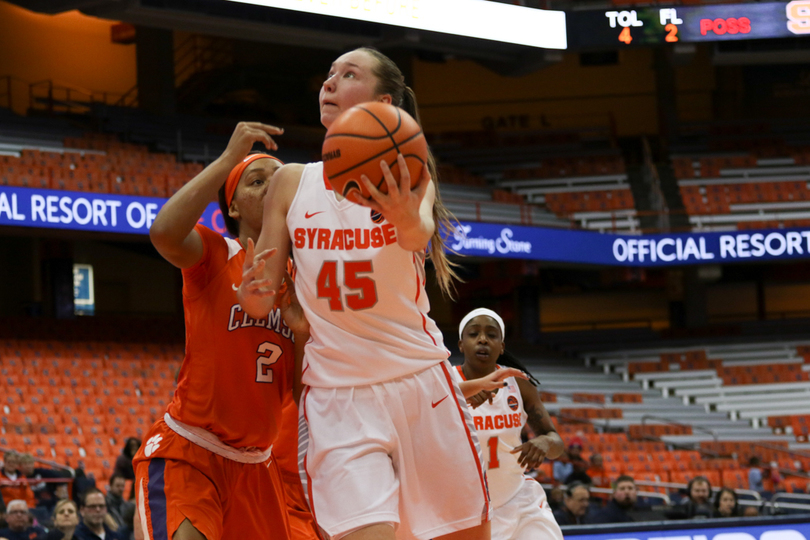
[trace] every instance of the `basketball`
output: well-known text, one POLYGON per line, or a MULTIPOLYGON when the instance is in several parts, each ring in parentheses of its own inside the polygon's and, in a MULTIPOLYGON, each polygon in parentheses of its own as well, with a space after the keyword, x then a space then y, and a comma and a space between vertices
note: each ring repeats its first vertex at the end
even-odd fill
POLYGON ((380 102, 371 102, 358 105, 344 112, 336 119, 327 132, 322 149, 324 173, 334 190, 355 203, 358 197, 370 198, 370 194, 360 181, 361 175, 366 175, 381 192, 387 193, 387 186, 379 162, 384 159, 389 166, 395 179, 399 182, 400 174, 397 156, 400 152, 405 158, 410 175, 411 189, 417 184, 421 176, 423 167, 427 160, 427 144, 420 126, 408 113, 392 105, 380 102))

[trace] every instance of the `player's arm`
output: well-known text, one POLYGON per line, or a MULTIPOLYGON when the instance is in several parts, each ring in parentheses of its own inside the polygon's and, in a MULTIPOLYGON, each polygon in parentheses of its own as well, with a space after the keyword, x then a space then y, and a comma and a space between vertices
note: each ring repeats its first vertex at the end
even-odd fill
POLYGON ((232 169, 249 153, 254 143, 261 142, 269 149, 278 149, 271 136, 283 134, 283 129, 256 122, 242 122, 237 125, 223 154, 185 185, 169 199, 159 212, 150 229, 150 238, 155 248, 168 261, 178 268, 188 268, 197 263, 203 255, 203 244, 201 238, 194 228, 209 203, 216 200, 218 191, 224 183, 232 169))
POLYGON ((385 161, 381 161, 381 167, 387 185, 388 193, 383 195, 364 174, 361 179, 371 196, 370 200, 359 199, 358 203, 381 213, 396 229, 398 245, 408 251, 425 251, 436 227, 433 217, 433 207, 435 199, 435 188, 431 180, 427 167, 423 167, 422 174, 417 185, 411 190, 410 185, 410 176, 404 157, 400 153, 397 158, 400 175, 399 186, 385 161))
POLYGON ((237 292, 237 297, 244 311, 254 318, 264 318, 272 309, 276 300, 276 290, 282 282, 291 248, 291 244, 286 221, 287 213, 298 188, 303 170, 303 164, 287 164, 277 170, 273 177, 272 182, 264 201, 262 231, 257 242, 254 257, 251 249, 247 250, 242 281, 237 292))
POLYGON ((294 335, 294 351, 293 396, 296 403, 298 403, 303 389, 303 385, 301 381, 302 373, 302 368, 305 346, 310 337, 310 327, 302 308, 296 297, 294 282, 289 273, 286 273, 284 278, 287 285, 286 291, 280 302, 281 313, 287 325, 292 331, 294 335))
POLYGON ((548 413, 543 404, 536 388, 527 380, 517 380, 527 417, 527 423, 537 436, 512 450, 512 453, 519 453, 518 460, 521 466, 529 469, 538 467, 546 457, 550 459, 555 459, 561 455, 564 450, 564 443, 556 431, 548 413))
MULTIPOLYGON (((516 368, 506 368, 498 369, 484 377, 459 382, 459 386, 462 393, 469 403, 472 398, 482 393, 487 394, 489 399, 494 392, 508 384, 504 380, 510 377, 527 378, 526 374, 516 368)), ((476 406, 482 404, 477 402, 476 406)))

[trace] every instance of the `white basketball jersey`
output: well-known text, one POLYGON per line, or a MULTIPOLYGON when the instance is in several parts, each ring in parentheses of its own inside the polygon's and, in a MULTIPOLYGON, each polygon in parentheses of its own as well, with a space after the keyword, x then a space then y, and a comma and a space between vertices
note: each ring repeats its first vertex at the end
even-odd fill
MULTIPOLYGON (((521 437, 522 428, 528 417, 524 409, 520 390, 514 377, 506 378, 507 386, 496 393, 491 404, 487 402, 471 411, 474 423, 481 445, 487 470, 487 479, 492 507, 496 509, 511 500, 525 483, 524 469, 518 463, 519 454, 510 454, 512 450, 522 444, 521 437)), ((461 367, 457 366, 452 372, 458 383, 465 380, 461 367)))
POLYGON ((437 325, 427 316, 430 306, 424 288, 425 279, 424 254, 403 250, 396 241, 396 229, 379 214, 345 199, 339 201, 324 179, 321 162, 306 165, 286 219, 296 266, 296 293, 311 326, 311 339, 306 346, 302 381, 309 386, 324 387, 360 386, 390 380, 421 371, 445 360, 449 355, 437 325))

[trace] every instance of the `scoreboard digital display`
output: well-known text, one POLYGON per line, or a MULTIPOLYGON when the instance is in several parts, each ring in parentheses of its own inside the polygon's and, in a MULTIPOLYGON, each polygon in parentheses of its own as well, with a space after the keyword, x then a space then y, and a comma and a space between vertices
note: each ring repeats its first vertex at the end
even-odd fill
POLYGON ((758 39, 810 36, 810 0, 796 0, 789 2, 774 2, 735 4, 720 4, 697 6, 655 7, 621 10, 577 11, 567 13, 569 48, 582 48, 611 46, 622 47, 668 43, 758 39))

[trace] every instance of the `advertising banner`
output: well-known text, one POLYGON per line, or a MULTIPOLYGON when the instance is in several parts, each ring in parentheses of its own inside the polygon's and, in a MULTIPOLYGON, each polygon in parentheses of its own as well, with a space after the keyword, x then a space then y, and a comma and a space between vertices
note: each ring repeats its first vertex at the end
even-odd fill
MULTIPOLYGON (((713 264, 810 258, 810 228, 674 234, 636 235, 603 234, 598 232, 471 222, 460 222, 447 238, 447 246, 460 255, 494 258, 511 258, 555 262, 601 265, 647 267, 699 264, 713 264)), ((129 234, 146 234, 166 199, 94 193, 0 187, 0 226, 14 226, 92 231, 129 234)), ((217 204, 211 202, 199 222, 222 234, 226 234, 224 222, 217 204)))

